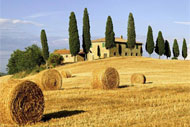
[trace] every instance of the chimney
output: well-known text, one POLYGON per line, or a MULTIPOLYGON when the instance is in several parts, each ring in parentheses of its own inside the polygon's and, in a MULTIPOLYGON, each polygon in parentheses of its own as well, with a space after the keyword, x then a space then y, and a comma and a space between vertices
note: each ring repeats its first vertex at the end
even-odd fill
POLYGON ((120 38, 123 39, 123 35, 121 35, 120 38))

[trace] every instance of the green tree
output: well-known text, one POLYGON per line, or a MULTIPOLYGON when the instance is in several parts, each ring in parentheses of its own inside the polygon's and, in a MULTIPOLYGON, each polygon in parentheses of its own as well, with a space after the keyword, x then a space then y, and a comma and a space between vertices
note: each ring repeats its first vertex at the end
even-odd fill
POLYGON ((97 49, 97 54, 99 57, 100 59, 101 54, 99 45, 97 49))
POLYGON ((175 38, 173 45, 173 52, 174 58, 178 58, 179 54, 179 48, 177 40, 175 38))
POLYGON ((87 8, 85 8, 83 18, 83 36, 82 34, 83 41, 83 45, 82 43, 83 50, 85 54, 85 60, 87 57, 87 55, 89 52, 91 44, 91 40, 90 29, 89 17, 88 13, 87 8))
POLYGON ((164 54, 167 58, 168 60, 168 57, 171 57, 171 52, 169 43, 166 39, 165 41, 165 53, 164 54))
POLYGON ((76 63, 76 56, 79 52, 80 50, 80 42, 78 32, 77 23, 76 18, 74 12, 71 12, 70 16, 69 19, 70 17, 69 26, 69 46, 71 54, 72 55, 74 56, 74 60, 76 63))
POLYGON ((183 40, 182 53, 182 55, 184 59, 185 60, 187 56, 187 46, 185 38, 183 40))
POLYGON ((47 61, 49 57, 49 49, 47 41, 46 33, 44 29, 42 29, 41 32, 41 39, 42 51, 44 60, 47 61))
POLYGON ((62 56, 59 54, 55 54, 51 53, 49 59, 48 60, 48 64, 52 65, 54 67, 60 65, 61 65, 61 64, 63 60, 63 56, 62 56))
POLYGON ((161 57, 165 52, 165 46, 164 39, 162 35, 162 33, 163 32, 159 31, 158 36, 156 42, 155 52, 159 55, 159 59, 160 59, 160 55, 161 57))
POLYGON ((21 67, 23 66, 19 66, 20 61, 22 58, 24 54, 24 52, 18 49, 12 53, 7 65, 7 68, 8 74, 12 74, 16 73, 23 70, 22 69, 21 67))
POLYGON ((111 16, 108 16, 106 24, 105 40, 105 45, 106 49, 109 49, 116 46, 115 43, 115 34, 113 30, 113 25, 111 16))
POLYGON ((142 45, 140 49, 141 57, 143 54, 143 50, 142 45))
POLYGON ((40 66, 40 65, 45 63, 44 58, 43 58, 41 49, 36 45, 31 45, 33 46, 30 46, 26 48, 25 47, 25 51, 17 50, 12 53, 7 66, 8 74, 12 74, 17 73, 23 71, 32 71, 36 66, 40 66))
POLYGON ((151 57, 152 52, 153 54, 154 49, 154 45, 153 34, 151 26, 148 26, 147 38, 146 42, 146 46, 145 47, 147 52, 149 53, 150 57, 151 57))
POLYGON ((128 40, 128 46, 130 49, 132 53, 132 49, 135 47, 136 41, 136 36, 135 29, 135 25, 133 15, 134 14, 130 13, 128 19, 128 30, 127 34, 128 40))

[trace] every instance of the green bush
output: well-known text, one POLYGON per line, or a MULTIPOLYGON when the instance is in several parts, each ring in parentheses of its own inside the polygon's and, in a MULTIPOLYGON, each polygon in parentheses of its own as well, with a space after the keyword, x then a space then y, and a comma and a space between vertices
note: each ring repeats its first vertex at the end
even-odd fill
POLYGON ((49 65, 54 67, 60 65, 61 65, 62 61, 63 61, 63 57, 62 56, 58 54, 52 54, 54 53, 50 54, 48 61, 48 63, 49 65))
POLYGON ((14 74, 20 72, 26 71, 27 73, 31 72, 35 67, 36 69, 36 66, 40 66, 39 67, 43 64, 45 64, 45 60, 43 58, 41 49, 36 45, 31 45, 33 46, 28 46, 30 47, 25 48, 25 51, 17 50, 12 53, 7 66, 8 74, 14 74))
POLYGON ((178 60, 178 58, 176 57, 172 57, 172 60, 178 60))

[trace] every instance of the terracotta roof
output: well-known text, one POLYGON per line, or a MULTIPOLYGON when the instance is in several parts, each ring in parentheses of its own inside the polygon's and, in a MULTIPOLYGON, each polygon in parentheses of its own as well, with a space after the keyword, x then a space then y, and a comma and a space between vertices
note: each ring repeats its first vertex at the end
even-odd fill
MULTIPOLYGON (((127 39, 126 41, 125 39, 116 37, 115 40, 115 42, 120 42, 127 43, 127 39)), ((101 39, 92 40, 92 43, 101 42, 105 42, 105 38, 99 38, 101 39)), ((135 42, 138 44, 143 44, 140 42, 135 42)))
POLYGON ((53 52, 56 54, 70 54, 70 50, 64 49, 60 50, 57 50, 53 52))
MULTIPOLYGON (((70 50, 65 49, 62 49, 54 51, 54 54, 70 54, 70 50)), ((83 54, 84 53, 82 49, 80 49, 79 54, 83 54)))

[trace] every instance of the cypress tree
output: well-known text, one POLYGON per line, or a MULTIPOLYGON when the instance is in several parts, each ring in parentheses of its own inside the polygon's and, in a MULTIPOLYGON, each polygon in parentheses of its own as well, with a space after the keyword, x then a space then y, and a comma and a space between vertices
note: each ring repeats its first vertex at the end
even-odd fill
POLYGON ((175 38, 173 45, 173 52, 174 58, 177 58, 179 55, 179 48, 177 40, 175 38))
POLYGON ((74 12, 71 12, 70 16, 69 19, 70 17, 69 26, 69 46, 71 55, 74 56, 74 60, 76 63, 76 56, 80 50, 80 42, 78 32, 77 23, 76 18, 74 12))
POLYGON ((42 51, 43 57, 46 62, 46 66, 47 65, 47 61, 49 57, 49 49, 47 41, 46 33, 44 29, 42 29, 41 32, 41 37, 42 51))
POLYGON ((155 52, 159 55, 159 59, 160 59, 160 55, 161 57, 165 52, 165 46, 164 39, 162 35, 162 33, 163 32, 159 31, 158 36, 156 42, 155 52))
POLYGON ((87 8, 85 8, 83 18, 83 36, 82 34, 83 40, 83 45, 82 45, 84 53, 85 53, 85 60, 87 57, 87 53, 88 55, 91 44, 91 40, 90 29, 89 17, 88 13, 87 8))
POLYGON ((130 13, 128 19, 128 29, 127 33, 128 41, 128 46, 130 49, 132 53, 132 49, 135 47, 136 41, 136 36, 135 29, 135 25, 133 15, 134 14, 130 13))
POLYGON ((164 54, 167 58, 168 60, 168 57, 171 57, 171 52, 169 43, 166 39, 165 41, 165 53, 164 54))
POLYGON ((99 57, 100 59, 101 53, 99 45, 97 49, 97 54, 99 57))
POLYGON ((182 55, 184 59, 185 60, 187 56, 187 46, 185 38, 183 40, 182 53, 182 55))
POLYGON ((106 49, 111 49, 109 48, 115 47, 115 34, 113 30, 113 25, 111 16, 108 16, 106 24, 105 40, 105 45, 106 49))
POLYGON ((148 26, 147 38, 146 43, 146 47, 145 47, 147 52, 148 52, 151 57, 152 52, 153 54, 154 48, 154 43, 152 30, 151 26, 148 26))

